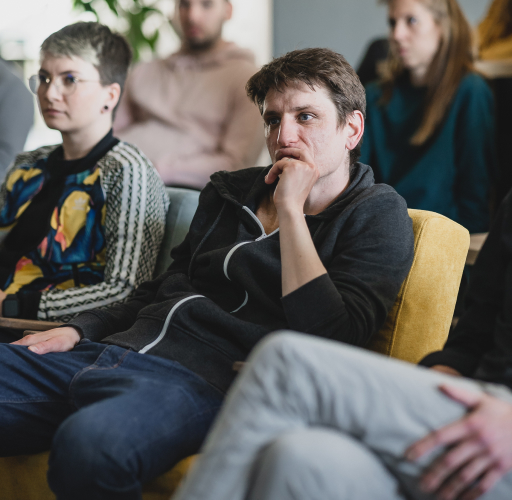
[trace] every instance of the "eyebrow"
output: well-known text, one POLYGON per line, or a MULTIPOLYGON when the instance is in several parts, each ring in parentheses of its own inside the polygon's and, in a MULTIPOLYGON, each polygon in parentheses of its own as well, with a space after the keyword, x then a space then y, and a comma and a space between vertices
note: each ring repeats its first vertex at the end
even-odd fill
MULTIPOLYGON (((292 108, 292 111, 297 112, 299 112, 307 110, 317 111, 320 109, 316 107, 317 106, 307 104, 303 106, 299 106, 292 108)), ((263 117, 270 116, 275 116, 280 114, 276 111, 272 110, 266 110, 263 115, 263 117)))
MULTIPOLYGON (((60 73, 58 74, 60 75, 64 75, 72 73, 80 73, 79 71, 75 70, 66 70, 68 71, 64 71, 60 73)), ((42 73, 49 74, 51 73, 42 68, 40 68, 39 72, 42 73)))

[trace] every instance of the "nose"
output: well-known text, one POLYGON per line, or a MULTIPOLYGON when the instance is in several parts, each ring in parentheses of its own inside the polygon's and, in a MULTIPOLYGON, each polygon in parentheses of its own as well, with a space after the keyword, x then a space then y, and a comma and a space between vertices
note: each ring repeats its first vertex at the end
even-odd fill
POLYGON ((191 4, 188 9, 188 18, 189 22, 193 23, 197 23, 200 19, 201 15, 201 9, 199 5, 197 4, 191 4))
POLYGON ((40 97, 43 97, 52 102, 53 101, 59 100, 62 96, 60 90, 60 89, 53 79, 50 83, 46 88, 40 87, 39 91, 40 95, 40 97))
POLYGON ((401 20, 397 20, 394 26, 391 30, 391 39, 397 42, 400 42, 404 40, 404 39, 407 35, 407 31, 405 23, 401 20))
POLYGON ((279 147, 292 147, 298 140, 298 125, 294 119, 286 116, 282 118, 280 125, 277 139, 277 143, 279 147))

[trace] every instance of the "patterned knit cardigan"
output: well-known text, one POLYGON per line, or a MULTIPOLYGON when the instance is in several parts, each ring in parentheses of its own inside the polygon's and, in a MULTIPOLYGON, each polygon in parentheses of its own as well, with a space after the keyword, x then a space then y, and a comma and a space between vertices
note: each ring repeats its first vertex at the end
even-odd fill
MULTIPOLYGON (((52 215, 49 232, 37 248, 21 258, 5 287, 5 293, 40 294, 37 319, 65 322, 83 311, 99 307, 107 307, 124 300, 142 282, 151 279, 165 228, 165 220, 169 202, 163 183, 151 163, 137 147, 121 141, 90 169, 67 177, 64 191, 52 215)), ((0 228, 10 229, 43 186, 48 177, 45 167, 48 156, 58 146, 49 146, 19 155, 10 169, 0 190, 0 228)))

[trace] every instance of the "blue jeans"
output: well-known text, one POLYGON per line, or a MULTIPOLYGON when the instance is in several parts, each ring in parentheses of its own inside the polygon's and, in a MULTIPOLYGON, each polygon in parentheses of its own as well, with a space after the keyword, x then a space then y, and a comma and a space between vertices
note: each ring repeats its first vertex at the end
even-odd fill
POLYGON ((168 470, 182 458, 197 452, 223 400, 223 394, 180 364, 150 355, 140 354, 115 346, 84 341, 71 352, 36 355, 25 347, 0 344, 0 455, 5 456, 36 453, 51 448, 48 477, 49 484, 59 500, 140 499, 142 484, 168 470))

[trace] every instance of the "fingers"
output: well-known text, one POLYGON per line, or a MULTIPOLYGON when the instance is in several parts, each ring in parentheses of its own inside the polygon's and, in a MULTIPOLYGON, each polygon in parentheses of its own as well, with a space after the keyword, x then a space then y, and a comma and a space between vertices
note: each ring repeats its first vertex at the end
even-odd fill
POLYGON ((479 477, 492 466, 492 463, 488 457, 480 456, 470 461, 442 485, 439 489, 436 495, 439 500, 453 500, 458 498, 460 494, 475 484, 479 477))
POLYGON ((305 163, 310 166, 315 166, 308 152, 297 148, 283 148, 278 151, 276 155, 276 161, 265 177, 265 181, 267 184, 271 184, 275 182, 277 178, 281 175, 289 162, 295 160, 305 163))
POLYGON ((28 349, 35 353, 42 355, 51 352, 62 352, 70 350, 73 347, 69 347, 69 342, 66 342, 67 338, 60 336, 56 336, 40 342, 33 344, 28 349))
POLYGON ((472 427, 468 422, 466 417, 461 419, 438 430, 432 432, 422 439, 419 440, 406 450, 405 455, 407 459, 413 461, 418 459, 431 451, 438 446, 447 446, 470 436, 473 431, 472 427))
POLYGON ((448 384, 444 384, 439 387, 442 392, 449 397, 454 400, 462 404, 468 408, 472 408, 481 402, 485 395, 484 393, 473 391, 458 387, 449 385, 448 384))
POLYGON ((431 368, 429 369, 450 375, 458 377, 462 377, 461 373, 454 369, 448 366, 442 365, 437 365, 430 367, 431 368))
POLYGON ((282 148, 277 152, 276 157, 276 163, 284 158, 290 158, 294 159, 308 163, 312 163, 311 158, 308 152, 304 150, 296 148, 282 148))
POLYGON ((265 178, 265 182, 268 184, 273 184, 279 176, 280 175, 282 174, 284 166, 284 162, 280 161, 281 162, 276 162, 272 167, 267 174, 265 178))
POLYGON ((77 330, 71 327, 66 327, 62 328, 58 328, 26 336, 12 344, 27 346, 30 351, 39 354, 45 354, 49 352, 61 352, 71 350, 80 340, 80 335, 77 330))
POLYGON ((486 472, 475 485, 469 488, 467 492, 460 496, 460 500, 475 500, 494 487, 494 486, 503 476, 506 473, 498 468, 492 468, 486 472))
MULTIPOLYGON (((482 451, 482 445, 474 440, 465 441, 448 451, 435 460, 423 475, 420 484, 424 491, 432 492, 436 490, 451 476, 465 464, 479 455, 482 451)), ((476 476, 469 479, 474 480, 476 476)))
POLYGON ((48 334, 53 331, 51 330, 47 330, 49 331, 42 332, 35 334, 27 335, 24 337, 14 342, 11 344, 18 345, 30 346, 40 342, 44 341, 48 338, 48 334))

